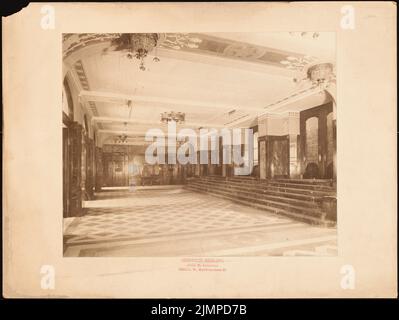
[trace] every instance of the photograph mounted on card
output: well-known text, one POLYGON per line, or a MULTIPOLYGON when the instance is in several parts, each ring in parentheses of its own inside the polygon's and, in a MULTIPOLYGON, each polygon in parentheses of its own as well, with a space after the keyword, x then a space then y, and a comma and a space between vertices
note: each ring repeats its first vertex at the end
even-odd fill
POLYGON ((181 298, 210 297, 218 298, 369 297, 391 297, 396 295, 396 56, 396 8, 390 3, 311 3, 105 3, 34 3, 3 19, 4 163, 3 245, 4 295, 8 297, 181 298))
POLYGON ((336 140, 336 121, 335 32, 220 33, 85 33, 63 34, 63 141, 63 195, 64 243, 64 256, 294 256, 337 255, 336 140))

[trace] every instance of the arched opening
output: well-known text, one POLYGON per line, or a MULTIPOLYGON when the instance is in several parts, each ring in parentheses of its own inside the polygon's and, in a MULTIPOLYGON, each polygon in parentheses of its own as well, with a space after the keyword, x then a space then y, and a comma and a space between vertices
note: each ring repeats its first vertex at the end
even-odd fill
POLYGON ((313 162, 307 164, 304 175, 302 176, 306 179, 315 179, 319 178, 319 168, 317 164, 313 162))

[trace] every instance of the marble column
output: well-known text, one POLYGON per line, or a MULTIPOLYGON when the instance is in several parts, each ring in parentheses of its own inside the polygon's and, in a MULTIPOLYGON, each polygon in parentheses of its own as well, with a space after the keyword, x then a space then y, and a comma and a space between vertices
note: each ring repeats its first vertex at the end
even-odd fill
POLYGON ((259 145, 260 149, 259 150, 259 171, 260 179, 266 179, 266 141, 264 140, 260 140, 259 145))
POLYGON ((200 157, 200 151, 198 151, 197 154, 197 163, 195 165, 195 176, 201 176, 201 172, 200 157))
POLYGON ((258 117, 258 129, 259 151, 259 175, 260 179, 266 179, 267 177, 267 172, 266 145, 267 125, 267 115, 262 115, 258 117))
POLYGON ((333 179, 336 180, 337 178, 337 163, 336 165, 337 159, 336 155, 337 147, 337 142, 336 127, 337 107, 337 101, 336 97, 337 93, 337 89, 336 85, 333 81, 328 87, 325 91, 331 96, 333 107, 333 120, 332 118, 333 126, 333 134, 334 142, 333 163, 333 179))
POLYGON ((213 168, 214 170, 214 166, 211 162, 211 152, 209 149, 208 154, 208 175, 212 175, 214 174, 213 170, 214 172, 213 168))
POLYGON ((82 213, 82 190, 81 186, 82 178, 82 137, 83 127, 79 123, 75 122, 70 126, 71 140, 71 160, 70 164, 71 168, 71 182, 70 205, 70 209, 69 216, 80 216, 82 213))
POLYGON ((103 170, 102 159, 102 150, 100 147, 96 147, 95 160, 95 190, 96 192, 100 192, 101 191, 102 181, 103 170))
POLYGON ((289 174, 290 178, 300 178, 300 160, 298 154, 299 143, 298 142, 298 137, 300 133, 300 119, 299 112, 288 112, 288 123, 289 145, 289 174))

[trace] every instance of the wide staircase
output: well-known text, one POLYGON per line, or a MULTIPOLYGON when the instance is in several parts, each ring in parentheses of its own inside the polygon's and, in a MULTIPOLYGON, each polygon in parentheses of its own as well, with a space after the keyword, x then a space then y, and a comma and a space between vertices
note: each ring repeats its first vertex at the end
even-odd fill
POLYGON ((276 179, 262 180, 252 177, 231 177, 227 178, 218 176, 203 176, 189 179, 185 188, 193 191, 207 193, 219 197, 231 200, 237 203, 257 208, 272 213, 286 216, 307 223, 331 227, 336 226, 336 190, 331 180, 297 179, 276 179))

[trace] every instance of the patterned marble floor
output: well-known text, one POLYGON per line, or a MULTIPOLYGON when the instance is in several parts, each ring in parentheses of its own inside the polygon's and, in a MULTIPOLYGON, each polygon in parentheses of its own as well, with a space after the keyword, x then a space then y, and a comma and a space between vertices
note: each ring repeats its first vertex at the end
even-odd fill
POLYGON ((180 187, 140 187, 134 190, 125 189, 119 190, 107 190, 96 195, 96 200, 84 203, 86 215, 68 222, 64 235, 64 256, 231 256, 306 256, 337 255, 336 229, 315 227, 266 212, 236 204, 226 200, 185 190, 180 187))

